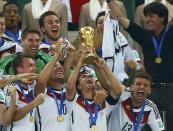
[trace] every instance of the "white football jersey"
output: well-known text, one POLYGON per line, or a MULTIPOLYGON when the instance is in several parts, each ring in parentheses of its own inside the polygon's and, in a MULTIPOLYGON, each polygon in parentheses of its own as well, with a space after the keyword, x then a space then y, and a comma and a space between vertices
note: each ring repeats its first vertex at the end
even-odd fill
POLYGON ((16 32, 16 34, 13 34, 12 32, 5 31, 4 34, 2 35, 7 38, 13 41, 18 43, 19 45, 21 40, 21 34, 22 34, 22 30, 19 30, 18 32, 16 32), (16 35, 16 36, 15 36, 16 35), (16 37, 16 38, 15 38, 16 37))
POLYGON ((5 102, 5 96, 2 90, 0 88, 0 104, 4 104, 5 102))
POLYGON ((0 57, 2 57, 6 56, 7 52, 9 54, 13 54, 18 52, 22 52, 23 50, 23 48, 21 46, 14 42, 10 41, 3 41, 5 42, 1 45, 0 46, 0 57))
MULTIPOLYGON (((5 96, 2 90, 0 88, 0 105, 3 104, 5 104, 5 96)), ((0 123, 0 131, 4 131, 4 129, 2 125, 0 123)), ((1 78, 0 77, 0 79, 1 79, 1 78)))
MULTIPOLYGON (((25 117, 20 120, 11 123, 10 126, 7 127, 7 131, 35 131, 35 109, 34 107, 32 114, 32 115, 34 119, 34 121, 30 122, 30 113, 28 113, 25 117)), ((30 102, 28 101, 32 101, 34 99, 33 94, 33 89, 30 87, 28 87, 28 90, 23 90, 23 92, 28 99, 27 101, 23 95, 21 90, 17 84, 13 83, 13 85, 15 85, 17 90, 16 97, 16 104, 18 109, 19 107, 19 109, 24 107, 25 106, 30 102)), ((5 101, 7 108, 10 104, 11 99, 8 91, 8 88, 10 87, 6 86, 3 91, 4 91, 5 97, 6 95, 6 101, 5 101)))
POLYGON ((137 65, 138 68, 140 68, 140 64, 138 63, 140 60, 140 58, 137 52, 128 45, 127 45, 123 47, 122 46, 118 53, 115 53, 114 51, 114 57, 108 58, 106 58, 106 61, 110 69, 117 78, 121 84, 124 80, 124 79, 128 79, 128 76, 126 72, 125 71, 125 66, 124 62, 131 60, 135 61, 137 65))
MULTIPOLYGON (((70 120, 69 109, 71 104, 72 103, 66 100, 63 103, 62 113, 64 118, 65 119, 61 122, 58 122, 57 119, 58 115, 59 117, 57 106, 51 91, 50 92, 47 88, 45 92, 44 103, 38 106, 37 115, 37 122, 40 129, 41 127, 41 131, 53 131, 57 130, 62 131, 70 131, 70 120)), ((58 105, 60 104, 61 94, 63 90, 64 94, 65 95, 65 89, 64 87, 62 91, 60 91, 53 89, 52 90, 56 96, 57 97, 58 105)), ((65 97, 64 95, 64 99, 65 97)))
MULTIPOLYGON (((91 131, 91 124, 90 113, 89 115, 87 105, 84 101, 82 97, 77 95, 74 101, 74 104, 71 113, 71 118, 72 130, 70 131, 91 131)), ((97 131, 107 131, 107 118, 112 110, 112 106, 110 106, 106 101, 103 106, 98 112, 98 116, 96 121, 96 125, 97 131)), ((94 111, 95 103, 92 101, 88 101, 89 105, 90 104, 93 115, 94 117, 94 111)))
MULTIPOLYGON (((133 108, 133 112, 134 112, 132 115, 132 110, 130 105, 131 97, 131 92, 123 91, 120 97, 118 102, 115 106, 110 116, 110 118, 108 121, 108 130, 111 131, 115 131, 116 128, 116 131, 134 131, 133 117, 133 115, 136 121, 138 118, 142 107, 138 108, 133 108)), ((140 131, 145 124, 147 124, 151 127, 152 131, 160 131, 164 130, 164 126, 162 121, 158 110, 156 105, 151 101, 147 99, 146 99, 143 116, 138 128, 138 131, 140 131)))

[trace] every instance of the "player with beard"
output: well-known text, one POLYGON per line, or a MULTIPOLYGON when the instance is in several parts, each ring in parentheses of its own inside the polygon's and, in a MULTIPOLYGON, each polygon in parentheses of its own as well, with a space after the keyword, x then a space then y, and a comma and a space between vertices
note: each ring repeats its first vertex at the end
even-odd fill
POLYGON ((39 51, 39 47, 41 40, 41 35, 39 31, 35 30, 27 30, 27 29, 22 32, 22 37, 21 41, 22 41, 23 52, 13 54, 3 58, 4 59, 0 59, 0 68, 4 75, 5 74, 14 74, 13 70, 11 66, 11 63, 15 57, 22 53, 25 55, 32 57, 35 61, 36 65, 36 71, 37 73, 41 71, 42 68, 43 70, 44 65, 50 61, 51 57, 51 56, 48 55, 41 51, 39 51))
MULTIPOLYGON (((107 118, 112 110, 112 106, 105 101, 104 100, 99 104, 96 103, 95 100, 97 93, 98 92, 96 88, 95 81, 92 74, 93 70, 85 66, 81 67, 82 66, 86 51, 84 50, 83 50, 79 53, 81 54, 78 60, 78 62, 74 67, 74 69, 69 78, 67 82, 67 88, 66 95, 68 100, 71 100, 71 111, 70 109, 71 115, 71 131, 80 131, 81 129, 84 131, 93 131, 97 130, 102 131, 107 131, 107 118), (77 91, 78 94, 76 94, 76 89, 77 91)), ((115 97, 114 88, 118 85, 113 83, 112 82, 112 81, 108 79, 110 82, 111 87, 109 90, 110 96, 109 94, 107 98, 109 102, 110 100, 112 105, 115 103, 115 97)), ((96 60, 93 65, 96 69, 100 71, 101 70, 103 71, 102 65, 104 64, 102 63, 106 61, 100 60, 97 62, 96 60)), ((106 72, 111 72, 108 67, 104 70, 109 70, 106 72)), ((102 79, 105 79, 105 76, 102 76, 102 79)), ((98 77, 98 73, 96 71, 97 75, 98 77)))
POLYGON ((62 66, 59 62, 57 62, 59 55, 60 57, 61 49, 60 50, 61 45, 60 44, 56 44, 55 52, 53 57, 52 59, 45 67, 40 73, 38 80, 38 84, 39 86, 35 88, 36 94, 37 95, 41 93, 44 93, 45 95, 44 100, 45 98, 45 102, 41 105, 38 106, 37 113, 38 111, 37 123, 39 127, 39 130, 44 131, 53 131, 57 130, 66 131, 70 131, 70 117, 68 112, 70 107, 70 102, 65 98, 67 97, 66 92, 66 84, 64 81, 64 70, 62 66))

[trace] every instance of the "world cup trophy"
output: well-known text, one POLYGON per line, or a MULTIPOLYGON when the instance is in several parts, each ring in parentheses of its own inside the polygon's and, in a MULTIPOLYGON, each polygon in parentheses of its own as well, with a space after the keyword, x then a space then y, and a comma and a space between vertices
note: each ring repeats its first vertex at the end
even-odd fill
POLYGON ((81 28, 79 32, 79 36, 80 42, 83 42, 88 50, 89 50, 84 59, 84 63, 89 64, 90 64, 94 61, 98 59, 98 58, 93 47, 94 45, 94 29, 88 26, 81 28))

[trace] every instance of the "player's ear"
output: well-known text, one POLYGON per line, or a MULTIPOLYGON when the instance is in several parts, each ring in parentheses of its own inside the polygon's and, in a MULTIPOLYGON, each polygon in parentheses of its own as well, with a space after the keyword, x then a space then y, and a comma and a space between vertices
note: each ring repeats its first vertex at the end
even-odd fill
POLYGON ((46 32, 45 31, 45 28, 43 27, 40 28, 42 33, 46 32))
POLYGON ((152 94, 151 93, 151 86, 148 90, 148 95, 152 94))
POLYGON ((131 84, 131 90, 133 93, 134 88, 134 84, 131 84))
POLYGON ((23 68, 22 67, 18 67, 16 71, 16 73, 23 73, 23 68))

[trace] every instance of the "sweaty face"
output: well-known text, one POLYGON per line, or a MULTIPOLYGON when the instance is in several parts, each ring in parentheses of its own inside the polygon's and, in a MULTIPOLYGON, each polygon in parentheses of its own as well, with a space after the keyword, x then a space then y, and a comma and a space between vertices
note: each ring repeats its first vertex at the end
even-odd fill
POLYGON ((24 58, 23 61, 21 69, 21 72, 19 73, 35 73, 36 69, 34 60, 30 58, 24 58))
POLYGON ((50 16, 46 16, 44 19, 44 25, 45 26, 41 27, 42 32, 48 37, 48 39, 54 40, 58 40, 60 33, 60 22, 57 16, 53 15, 48 15, 50 16))
POLYGON ((4 17, 0 17, 0 37, 4 34, 5 28, 5 18, 4 17))
POLYGON ((19 11, 17 6, 13 4, 9 4, 11 5, 7 5, 4 10, 4 15, 6 22, 6 27, 10 29, 12 29, 18 27, 20 20, 20 16, 19 11))
POLYGON ((38 34, 34 33, 28 33, 26 37, 23 39, 22 38, 23 52, 27 55, 28 55, 32 57, 36 57, 35 56, 39 48, 41 40, 40 41, 40 36, 38 34))
POLYGON ((163 25, 164 18, 159 17, 157 14, 149 14, 145 17, 146 25, 147 25, 147 29, 151 31, 155 31, 153 32, 160 30, 160 27, 164 26, 163 25))
POLYGON ((132 86, 132 91, 133 99, 134 101, 132 102, 137 103, 143 103, 147 95, 149 95, 151 91, 150 85, 150 81, 144 78, 136 78, 133 85, 132 86))
POLYGON ((100 16, 97 21, 97 23, 96 28, 98 32, 103 32, 104 26, 104 22, 105 16, 100 16))

